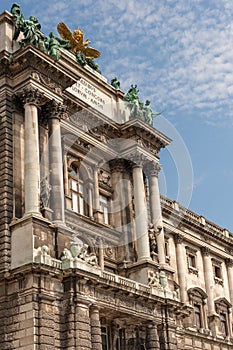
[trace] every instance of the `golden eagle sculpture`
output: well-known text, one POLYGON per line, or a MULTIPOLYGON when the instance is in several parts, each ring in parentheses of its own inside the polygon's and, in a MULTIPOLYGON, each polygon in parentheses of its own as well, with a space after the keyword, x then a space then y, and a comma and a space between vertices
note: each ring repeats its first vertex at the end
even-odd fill
POLYGON ((57 25, 57 29, 60 35, 64 40, 68 40, 71 46, 74 53, 80 52, 84 53, 87 58, 96 58, 100 56, 100 52, 93 48, 87 46, 91 42, 88 40, 84 41, 84 37, 83 32, 82 30, 78 28, 72 33, 65 23, 61 22, 57 25))

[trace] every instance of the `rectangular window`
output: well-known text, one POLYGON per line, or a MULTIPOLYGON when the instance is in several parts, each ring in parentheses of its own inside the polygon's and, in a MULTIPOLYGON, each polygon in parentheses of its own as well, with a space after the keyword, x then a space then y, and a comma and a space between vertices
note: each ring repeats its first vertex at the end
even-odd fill
POLYGON ((214 271, 215 277, 219 278, 220 280, 222 277, 221 272, 221 268, 218 266, 214 266, 214 271))
POLYGON ((220 317, 221 331, 224 337, 226 337, 228 335, 227 322, 226 314, 224 313, 220 313, 220 317))
POLYGON ((188 261, 189 267, 194 267, 195 269, 196 265, 196 262, 195 255, 189 254, 188 255, 188 261))
POLYGON ((202 324, 201 311, 201 306, 198 304, 194 304, 194 311, 195 321, 195 325, 198 329, 202 328, 202 324))
POLYGON ((82 183, 74 179, 71 180, 72 199, 72 209, 76 212, 82 214, 80 215, 84 215, 84 187, 82 183))
POLYGON ((103 219, 105 224, 109 224, 109 217, 108 202, 108 198, 102 195, 99 196, 100 204, 100 211, 104 212, 103 213, 103 219))
POLYGON ((108 344, 107 331, 107 327, 101 327, 101 331, 102 345, 102 350, 108 350, 108 344))

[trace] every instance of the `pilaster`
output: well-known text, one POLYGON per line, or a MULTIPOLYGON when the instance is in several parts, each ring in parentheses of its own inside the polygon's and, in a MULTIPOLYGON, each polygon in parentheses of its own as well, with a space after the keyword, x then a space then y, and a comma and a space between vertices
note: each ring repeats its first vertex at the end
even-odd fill
POLYGON ((148 350, 159 350, 160 348, 158 332, 157 328, 157 324, 153 323, 152 323, 147 326, 147 330, 146 345, 148 350))
POLYGON ((187 302, 188 297, 187 299, 186 282, 186 265, 185 263, 186 259, 184 253, 183 240, 184 236, 178 233, 177 233, 174 238, 176 245, 176 251, 177 267, 178 277, 180 289, 180 296, 181 302, 187 302))
POLYGON ((99 309, 98 307, 93 305, 93 306, 90 307, 90 318, 91 332, 91 336, 92 350, 102 350, 101 328, 99 313, 99 309))
POLYGON ((207 246, 203 246, 201 249, 202 254, 203 258, 204 275, 206 288, 207 298, 208 312, 210 316, 215 314, 215 308, 213 291, 214 287, 214 283, 213 270, 212 263, 210 255, 210 250, 207 246))
POLYGON ((76 345, 75 349, 78 350, 90 350, 92 349, 91 344, 91 333, 90 314, 89 310, 90 304, 90 302, 82 298, 77 298, 76 302, 75 313, 76 338, 76 345))

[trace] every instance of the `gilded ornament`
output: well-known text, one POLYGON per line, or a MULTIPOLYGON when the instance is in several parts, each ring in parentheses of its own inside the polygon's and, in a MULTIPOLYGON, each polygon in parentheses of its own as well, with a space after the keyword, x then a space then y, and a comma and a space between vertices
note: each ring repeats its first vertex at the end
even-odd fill
POLYGON ((82 30, 77 28, 73 33, 70 30, 66 25, 65 23, 61 22, 57 25, 57 29, 59 33, 64 40, 68 40, 72 48, 71 49, 75 54, 79 52, 84 53, 87 59, 88 58, 96 58, 100 56, 100 52, 93 48, 87 46, 90 42, 88 39, 84 41, 84 37, 83 32, 82 30))

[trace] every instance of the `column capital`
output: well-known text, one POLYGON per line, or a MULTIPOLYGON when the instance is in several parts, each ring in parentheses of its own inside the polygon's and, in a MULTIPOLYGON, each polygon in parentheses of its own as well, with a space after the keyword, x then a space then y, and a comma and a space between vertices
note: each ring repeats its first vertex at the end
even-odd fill
POLYGON ((227 267, 233 267, 233 259, 229 258, 226 258, 225 261, 227 267))
POLYGON ((66 106, 62 105, 62 104, 55 101, 56 100, 50 100, 45 106, 44 111, 47 115, 47 118, 50 119, 57 119, 60 121, 63 117, 64 114, 66 110, 66 106))
POLYGON ((149 177, 151 176, 155 176, 158 177, 158 175, 162 167, 160 164, 154 161, 151 161, 146 164, 146 172, 149 177))
POLYGON ((115 171, 119 172, 123 172, 125 168, 125 160, 120 158, 116 158, 111 160, 110 159, 109 164, 110 168, 112 172, 115 171))
POLYGON ((144 154, 138 151, 136 151, 132 153, 127 156, 127 159, 131 161, 132 163, 132 168, 139 167, 141 167, 142 168, 147 160, 147 156, 144 154))
POLYGON ((179 233, 176 233, 174 237, 175 243, 180 244, 183 242, 184 236, 179 233))
POLYGON ((27 88, 20 92, 16 95, 20 98, 24 105, 26 104, 30 104, 34 105, 38 107, 40 106, 44 97, 44 94, 37 89, 31 88, 27 88))
POLYGON ((206 246, 202 246, 204 247, 201 247, 201 251, 204 256, 209 256, 210 252, 210 248, 206 246))

